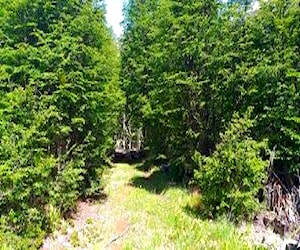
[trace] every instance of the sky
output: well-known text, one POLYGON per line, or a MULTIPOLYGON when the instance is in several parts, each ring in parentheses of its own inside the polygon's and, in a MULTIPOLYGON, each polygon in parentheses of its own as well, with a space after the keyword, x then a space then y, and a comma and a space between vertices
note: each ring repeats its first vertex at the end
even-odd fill
POLYGON ((123 4, 124 0, 105 0, 106 6, 106 12, 107 10, 106 18, 109 25, 112 26, 114 32, 117 37, 120 37, 121 33, 122 35, 123 30, 120 24, 123 20, 123 13, 122 15, 123 4))

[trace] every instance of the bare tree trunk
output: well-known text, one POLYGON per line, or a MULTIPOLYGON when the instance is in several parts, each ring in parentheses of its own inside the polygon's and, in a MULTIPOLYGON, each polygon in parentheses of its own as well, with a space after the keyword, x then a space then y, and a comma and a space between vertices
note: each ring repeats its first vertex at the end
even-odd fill
POLYGON ((127 126, 128 130, 127 128, 128 133, 127 131, 128 141, 128 145, 129 143, 128 147, 129 151, 132 151, 132 134, 130 121, 126 122, 129 124, 127 126))
POLYGON ((141 151, 141 145, 142 133, 142 129, 140 128, 137 133, 137 151, 141 151))

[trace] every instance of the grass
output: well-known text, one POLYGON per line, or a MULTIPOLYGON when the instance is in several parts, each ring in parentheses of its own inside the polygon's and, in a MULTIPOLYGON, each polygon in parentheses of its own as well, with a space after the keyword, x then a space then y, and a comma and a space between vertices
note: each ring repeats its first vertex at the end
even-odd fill
POLYGON ((130 237, 124 241, 124 249, 251 249, 251 246, 243 240, 242 235, 240 235, 232 224, 225 220, 214 221, 202 220, 189 213, 186 208, 193 202, 193 196, 188 193, 186 189, 169 182, 168 174, 155 169, 152 172, 149 176, 145 177, 145 173, 138 171, 132 167, 123 165, 119 168, 131 173, 132 177, 131 181, 133 188, 127 197, 127 201, 124 205, 127 211, 132 211, 131 224, 137 225, 135 233, 140 237, 130 237))
POLYGON ((187 207, 194 203, 195 197, 184 188, 174 185, 170 180, 168 173, 163 172, 156 168, 146 173, 132 166, 121 164, 111 171, 113 171, 110 184, 107 188, 108 196, 112 198, 114 206, 119 210, 125 212, 129 221, 129 232, 120 240, 122 249, 223 249, 255 249, 245 241, 233 224, 224 219, 214 221, 201 219, 190 213, 187 207))
MULTIPOLYGON (((234 225, 225 219, 221 219, 213 221, 197 216, 188 208, 195 203, 196 197, 184 188, 171 182, 168 173, 161 172, 159 169, 155 168, 147 172, 142 171, 135 167, 125 164, 118 164, 105 175, 106 191, 108 198, 106 202, 97 204, 102 219, 90 221, 86 223, 86 227, 80 234, 80 239, 78 243, 83 249, 123 249, 127 250, 136 249, 207 249, 222 249, 226 250, 243 249, 258 249, 247 242, 244 237, 234 225)), ((75 241, 73 238, 73 243, 77 243, 77 236, 75 241)))

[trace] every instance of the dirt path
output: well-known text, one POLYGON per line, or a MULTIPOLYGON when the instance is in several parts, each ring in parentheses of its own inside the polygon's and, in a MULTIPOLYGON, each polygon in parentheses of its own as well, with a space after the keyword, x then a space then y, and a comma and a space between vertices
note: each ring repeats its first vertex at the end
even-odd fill
POLYGON ((42 250, 78 249, 122 249, 121 242, 130 229, 130 225, 129 221, 130 213, 127 212, 124 207, 128 194, 132 188, 129 184, 132 177, 132 172, 126 170, 126 166, 122 165, 119 165, 110 170, 110 174, 106 178, 107 184, 105 188, 105 192, 108 196, 107 200, 100 202, 80 202, 78 205, 78 211, 74 218, 68 222, 63 222, 64 229, 56 232, 45 240, 42 250))
MULTIPOLYGON (((45 240, 42 250, 78 249, 123 249, 127 250, 134 249, 217 249, 257 249, 246 239, 249 238, 248 229, 242 231, 224 219, 214 221, 199 218, 191 209, 197 199, 194 195, 183 188, 174 184, 167 174, 157 169, 147 172, 126 164, 118 164, 104 177, 105 191, 107 197, 106 201, 92 203, 82 202, 78 204, 78 212, 70 222, 62 222, 61 229, 45 240)), ((276 249, 270 243, 266 249, 276 249)))

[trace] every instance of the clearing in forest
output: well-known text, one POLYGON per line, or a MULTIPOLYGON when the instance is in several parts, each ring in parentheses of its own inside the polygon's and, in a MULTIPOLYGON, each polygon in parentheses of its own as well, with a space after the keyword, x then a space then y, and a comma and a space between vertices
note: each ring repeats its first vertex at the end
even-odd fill
POLYGON ((78 213, 72 221, 62 223, 61 230, 56 232, 46 240, 42 249, 148 249, 252 249, 237 228, 226 220, 213 221, 199 218, 187 208, 195 201, 195 195, 170 181, 167 173, 155 168, 146 172, 135 166, 124 164, 118 164, 109 170, 104 177, 105 183, 106 200, 92 203, 79 203, 78 213))

